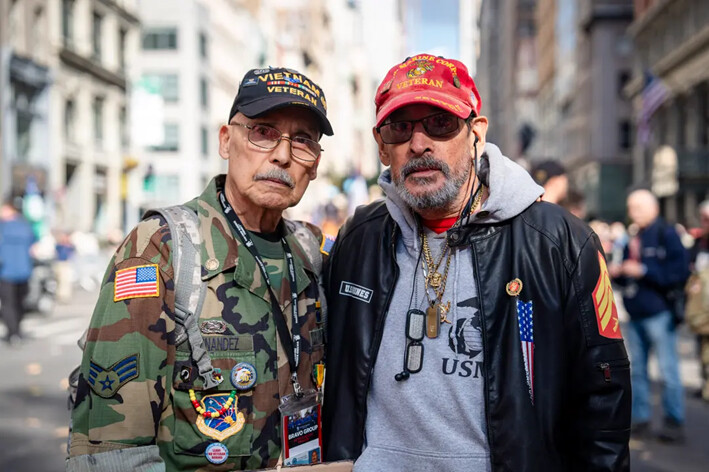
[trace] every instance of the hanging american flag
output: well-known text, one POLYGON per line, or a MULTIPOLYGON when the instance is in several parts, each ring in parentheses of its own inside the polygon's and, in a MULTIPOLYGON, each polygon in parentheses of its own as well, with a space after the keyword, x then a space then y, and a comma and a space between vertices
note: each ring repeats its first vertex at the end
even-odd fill
POLYGON ((525 368, 527 382, 529 389, 530 398, 534 403, 534 350, 533 327, 533 302, 530 301, 526 303, 517 299, 517 314, 521 345, 525 368))
POLYGON ((667 88, 660 79, 648 71, 645 74, 644 82, 645 81, 644 87, 641 93, 642 105, 638 118, 638 125, 637 129, 638 135, 638 141, 643 145, 647 145, 651 136, 651 128, 650 123, 652 115, 659 109, 667 98, 669 93, 667 88))
POLYGON ((159 296, 159 281, 157 275, 158 266, 153 264, 123 269, 116 272, 114 287, 114 301, 118 301, 132 298, 149 297, 155 297, 159 296))

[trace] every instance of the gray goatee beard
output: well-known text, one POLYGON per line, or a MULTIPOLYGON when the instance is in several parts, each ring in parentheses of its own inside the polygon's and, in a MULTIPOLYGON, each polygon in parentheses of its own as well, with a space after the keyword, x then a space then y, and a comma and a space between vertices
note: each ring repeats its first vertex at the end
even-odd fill
MULTIPOLYGON (((426 155, 407 162, 402 168, 398 177, 392 177, 395 188, 402 200, 415 211, 442 209, 449 207, 456 199, 460 190, 468 179, 472 165, 470 158, 464 160, 465 164, 458 173, 453 174, 448 164, 430 155, 426 155), (439 170, 443 173, 445 180, 443 186, 436 191, 419 195, 415 195, 409 192, 405 185, 406 177, 413 172, 422 168, 439 170)), ((412 177, 417 182, 424 185, 434 181, 431 177, 412 177)))

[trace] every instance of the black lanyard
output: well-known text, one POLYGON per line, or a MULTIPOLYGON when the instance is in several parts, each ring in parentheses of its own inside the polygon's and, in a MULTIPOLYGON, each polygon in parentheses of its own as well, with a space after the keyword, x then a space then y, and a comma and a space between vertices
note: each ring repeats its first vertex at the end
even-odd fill
POLYGON ((219 199, 226 217, 234 227, 241 238, 245 246, 253 256, 260 269, 269 291, 276 325, 280 340, 288 357, 290 369, 296 392, 300 389, 297 380, 297 370, 299 363, 301 344, 300 328, 298 312, 298 296, 295 277, 295 268, 293 256, 285 238, 281 237, 281 241, 287 262, 289 285, 292 303, 292 320, 291 335, 289 335, 284 313, 281 309, 277 298, 274 292, 264 264, 248 232, 243 225, 240 219, 227 200, 223 190, 219 195, 219 199))

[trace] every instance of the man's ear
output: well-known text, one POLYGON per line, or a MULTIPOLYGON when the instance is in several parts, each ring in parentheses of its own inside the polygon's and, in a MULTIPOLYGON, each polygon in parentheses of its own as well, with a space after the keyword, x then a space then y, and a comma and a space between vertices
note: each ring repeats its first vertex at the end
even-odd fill
POLYGON ((231 138, 228 125, 221 125, 219 132, 219 153, 222 159, 227 160, 229 159, 229 147, 231 138))
POLYGON ((389 166, 391 160, 389 155, 379 133, 377 131, 376 126, 372 131, 374 138, 378 146, 379 158, 381 162, 384 166, 389 166))
POLYGON ((472 133, 469 139, 471 150, 471 152, 474 145, 477 149, 478 155, 481 154, 486 142, 486 134, 488 126, 488 122, 487 117, 481 116, 473 119, 471 127, 472 133), (475 141, 475 137, 479 138, 478 139, 477 144, 475 141))
POLYGON ((317 177, 317 168, 318 168, 321 156, 319 156, 312 166, 308 169, 307 173, 309 177, 310 180, 315 180, 317 177))

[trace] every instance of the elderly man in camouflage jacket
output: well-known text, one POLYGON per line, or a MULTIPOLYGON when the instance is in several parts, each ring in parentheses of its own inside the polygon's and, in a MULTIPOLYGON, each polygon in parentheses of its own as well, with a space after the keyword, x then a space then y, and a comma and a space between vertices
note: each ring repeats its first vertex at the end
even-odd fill
MULTIPOLYGON (((282 218, 282 211, 298 203, 316 172, 322 150, 318 142, 323 134, 332 135, 322 90, 303 75, 290 69, 250 70, 243 79, 227 122, 219 131, 221 157, 228 161, 228 174, 215 177, 203 194, 185 205, 197 214, 201 243, 198 248, 202 283, 206 283, 206 295, 197 322, 199 343, 180 335, 176 320, 173 236, 165 219, 158 214, 144 219, 127 237, 109 264, 88 332, 73 414, 68 470, 244 470, 276 466, 281 455, 281 414, 278 406, 287 395, 319 387, 322 376, 323 339, 318 267, 321 263, 294 233, 292 224, 282 218), (191 345, 201 344, 215 372, 213 385, 204 380, 191 345)), ((316 228, 308 226, 317 245, 323 238, 316 228)))

